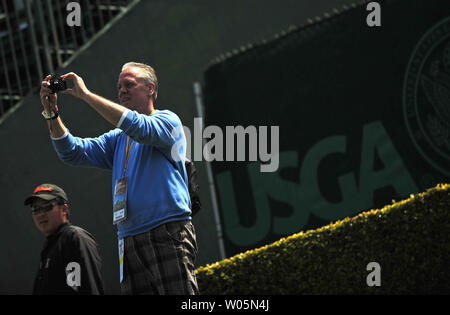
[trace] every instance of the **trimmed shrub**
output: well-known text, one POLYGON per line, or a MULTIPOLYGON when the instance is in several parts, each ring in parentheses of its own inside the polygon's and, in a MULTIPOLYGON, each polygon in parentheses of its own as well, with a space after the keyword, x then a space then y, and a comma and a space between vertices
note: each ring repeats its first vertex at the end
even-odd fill
POLYGON ((237 255, 219 262, 198 268, 196 273, 201 294, 228 294, 232 295, 289 294, 450 294, 450 244, 449 240, 450 224, 450 184, 441 184, 420 194, 412 195, 408 199, 386 206, 380 210, 373 210, 362 213, 352 218, 347 218, 317 229, 299 233, 282 239, 272 244, 237 255), (369 286, 366 281, 372 270, 366 270, 369 262, 377 262, 381 268, 381 286, 369 286))

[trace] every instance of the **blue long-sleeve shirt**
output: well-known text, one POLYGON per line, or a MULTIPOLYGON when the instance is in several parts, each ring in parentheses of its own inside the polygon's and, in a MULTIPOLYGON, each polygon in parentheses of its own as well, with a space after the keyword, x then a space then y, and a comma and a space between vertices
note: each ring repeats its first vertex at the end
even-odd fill
MULTIPOLYGON (((146 232, 164 223, 187 219, 191 219, 190 200, 187 184, 187 175, 185 167, 186 139, 183 131, 181 122, 177 115, 168 110, 158 111, 150 116, 140 114, 134 111, 127 110, 122 117, 117 128, 106 133, 96 138, 81 138, 73 136, 68 130, 63 137, 56 139, 52 138, 54 147, 60 159, 71 165, 98 167, 112 170, 112 194, 117 180, 123 177, 126 155, 127 135, 133 143, 130 151, 126 174, 128 178, 127 207, 127 219, 117 224, 119 238, 146 232)), ((112 208, 110 211, 112 219, 112 208)))

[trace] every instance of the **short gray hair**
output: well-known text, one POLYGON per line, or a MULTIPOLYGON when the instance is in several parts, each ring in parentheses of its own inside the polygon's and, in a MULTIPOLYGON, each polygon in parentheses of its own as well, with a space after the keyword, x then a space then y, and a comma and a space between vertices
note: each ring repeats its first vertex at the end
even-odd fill
POLYGON ((127 68, 132 67, 136 67, 140 69, 139 74, 139 78, 141 78, 149 87, 151 82, 155 85, 153 97, 155 101, 157 99, 158 89, 158 81, 155 70, 150 66, 146 64, 134 62, 127 62, 129 63, 125 63, 122 67, 122 72, 127 68))

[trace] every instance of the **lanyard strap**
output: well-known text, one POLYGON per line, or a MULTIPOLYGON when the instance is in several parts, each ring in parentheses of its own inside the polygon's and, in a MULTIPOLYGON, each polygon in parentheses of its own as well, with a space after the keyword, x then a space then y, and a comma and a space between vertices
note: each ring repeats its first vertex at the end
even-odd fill
POLYGON ((125 152, 126 152, 125 166, 124 169, 122 178, 123 176, 124 178, 127 168, 127 166, 130 152, 133 145, 133 141, 129 147, 129 138, 127 135, 127 143, 125 152))
MULTIPOLYGON (((126 151, 125 165, 122 178, 123 176, 124 178, 127 168, 128 161, 131 149, 133 146, 133 140, 129 146, 129 136, 127 136, 127 141, 126 148, 125 153, 126 151)), ((149 116, 150 116, 156 112, 156 111, 157 110, 153 109, 149 116)))

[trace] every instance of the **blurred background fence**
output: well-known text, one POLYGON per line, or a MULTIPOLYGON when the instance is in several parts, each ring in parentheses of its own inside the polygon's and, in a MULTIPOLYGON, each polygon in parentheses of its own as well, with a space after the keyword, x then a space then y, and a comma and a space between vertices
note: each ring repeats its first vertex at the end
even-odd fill
POLYGON ((72 27, 68 25, 71 13, 76 13, 76 9, 68 5, 70 1, 50 0, 0 0, 0 50, 1 54, 0 69, 0 117, 3 115, 26 95, 39 87, 40 80, 47 74, 52 74, 73 56, 93 37, 108 26, 109 22, 140 0, 82 0, 77 2, 83 10, 79 10, 84 27, 72 27))

